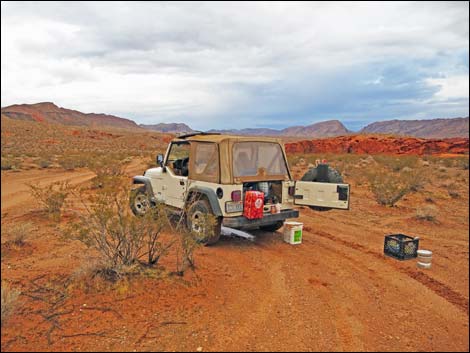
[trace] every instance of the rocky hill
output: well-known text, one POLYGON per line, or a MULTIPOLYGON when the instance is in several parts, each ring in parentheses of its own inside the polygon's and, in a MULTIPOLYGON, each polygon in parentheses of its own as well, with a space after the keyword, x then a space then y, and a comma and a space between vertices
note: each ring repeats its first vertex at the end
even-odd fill
POLYGON ((426 120, 396 120, 376 122, 368 125, 361 130, 360 133, 379 133, 399 135, 410 136, 424 138, 441 138, 464 137, 469 137, 469 117, 465 118, 436 119, 426 120))
POLYGON ((312 137, 327 137, 348 134, 349 132, 341 122, 337 120, 331 120, 304 126, 296 126, 290 127, 280 130, 264 128, 233 129, 227 130, 209 130, 209 132, 216 132, 226 134, 246 135, 269 136, 301 137, 305 136, 312 137))
POLYGON ((144 124, 140 124, 139 126, 146 129, 165 133, 182 134, 191 133, 195 131, 192 129, 187 125, 183 123, 160 123, 158 124, 148 125, 144 124))
POLYGON ((14 105, 8 106, 1 109, 1 114, 11 119, 24 120, 52 123, 73 126, 104 127, 108 127, 129 129, 139 129, 139 126, 133 121, 128 119, 117 117, 112 115, 91 113, 87 114, 81 112, 60 107, 50 102, 42 102, 44 103, 14 105))
MULTIPOLYGON (((144 124, 138 125, 132 120, 105 114, 85 113, 60 107, 50 102, 41 102, 43 103, 14 105, 8 106, 1 109, 2 118, 7 117, 11 119, 51 123, 74 126, 99 127, 107 127, 127 129, 144 129, 173 134, 184 134, 196 132, 185 123, 172 123, 144 124)), ((423 138, 444 138, 469 137, 469 117, 464 118, 437 119, 427 120, 396 120, 375 122, 366 126, 355 134, 385 134, 409 136, 423 138)), ((329 120, 305 126, 291 126, 283 129, 259 128, 232 129, 222 130, 209 130, 209 132, 216 132, 224 134, 265 136, 312 138, 321 138, 348 135, 353 134, 338 120, 329 120)))
POLYGON ((384 136, 350 135, 330 138, 300 141, 286 144, 286 151, 289 153, 336 153, 340 154, 345 153, 369 154, 422 155, 463 154, 469 154, 469 138, 435 139, 427 139, 400 137, 384 136))

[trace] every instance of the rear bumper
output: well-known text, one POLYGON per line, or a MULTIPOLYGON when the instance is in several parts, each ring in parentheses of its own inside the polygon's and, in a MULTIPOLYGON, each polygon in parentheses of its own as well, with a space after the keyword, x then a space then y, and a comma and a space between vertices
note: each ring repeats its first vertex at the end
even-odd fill
POLYGON ((227 217, 223 219, 223 225, 227 227, 234 228, 246 228, 257 227, 272 224, 290 218, 296 218, 300 215, 298 210, 284 210, 279 213, 275 214, 265 214, 263 218, 259 219, 254 219, 250 220, 243 216, 231 217, 227 217))

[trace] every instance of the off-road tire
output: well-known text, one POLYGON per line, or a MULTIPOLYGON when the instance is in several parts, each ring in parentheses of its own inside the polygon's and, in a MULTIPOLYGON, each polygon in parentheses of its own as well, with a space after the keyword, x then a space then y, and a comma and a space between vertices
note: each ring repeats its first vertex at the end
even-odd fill
POLYGON ((211 245, 216 243, 220 239, 222 222, 222 218, 215 216, 210 205, 208 201, 204 199, 196 201, 190 205, 188 210, 186 219, 188 230, 194 232, 195 236, 197 236, 199 242, 205 245, 211 245), (211 232, 213 234, 210 236, 201 236, 194 227, 198 227, 192 224, 197 220, 198 214, 210 214, 214 215, 215 219, 215 223, 211 232))
MULTIPOLYGON (((344 182, 342 177, 340 173, 335 169, 329 166, 328 167, 327 182, 330 183, 342 183, 344 182)), ((301 179, 301 181, 306 181, 317 182, 317 179, 318 171, 317 167, 313 167, 306 172, 301 179)), ((321 211, 327 211, 331 210, 331 208, 325 207, 313 206, 309 206, 312 210, 321 211)))
POLYGON ((135 216, 143 216, 147 212, 151 205, 149 198, 147 194, 146 186, 141 186, 141 187, 131 190, 129 202, 130 202, 130 207, 135 216))
POLYGON ((274 232, 278 230, 283 226, 284 222, 285 221, 278 221, 276 222, 268 225, 260 226, 259 228, 264 231, 270 232, 274 232))

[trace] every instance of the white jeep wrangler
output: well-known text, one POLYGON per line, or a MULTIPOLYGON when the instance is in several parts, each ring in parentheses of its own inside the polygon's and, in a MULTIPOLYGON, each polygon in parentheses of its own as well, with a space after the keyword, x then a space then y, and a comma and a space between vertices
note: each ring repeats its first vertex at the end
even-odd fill
POLYGON ((196 232, 202 232, 200 225, 202 214, 213 214, 217 220, 211 236, 204 239, 205 244, 213 244, 219 240, 222 225, 233 228, 259 228, 270 231, 275 231, 281 227, 286 219, 298 217, 300 211, 293 209, 294 205, 304 205, 324 209, 349 209, 349 185, 342 182, 341 175, 324 163, 309 170, 299 182, 293 180, 289 169, 283 144, 280 140, 273 138, 238 136, 202 133, 179 136, 170 142, 165 155, 157 155, 158 167, 149 169, 141 176, 134 176, 133 183, 142 185, 131 192, 130 205, 135 215, 143 215, 151 207, 161 203, 177 213, 187 209, 186 223, 189 229, 196 232), (264 192, 263 218, 249 219, 243 215, 245 194, 248 190, 260 191, 264 192), (272 204, 277 204, 277 212, 271 212, 272 204))

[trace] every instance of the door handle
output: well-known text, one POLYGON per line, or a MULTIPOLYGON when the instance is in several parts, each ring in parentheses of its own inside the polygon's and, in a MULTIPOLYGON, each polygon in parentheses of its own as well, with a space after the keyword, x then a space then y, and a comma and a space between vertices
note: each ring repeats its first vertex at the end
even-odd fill
POLYGON ((185 182, 181 180, 180 181, 180 185, 184 186, 185 184, 185 182))

